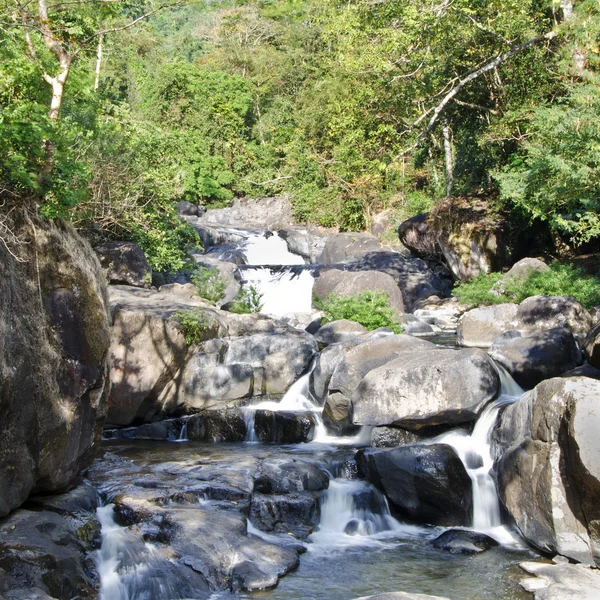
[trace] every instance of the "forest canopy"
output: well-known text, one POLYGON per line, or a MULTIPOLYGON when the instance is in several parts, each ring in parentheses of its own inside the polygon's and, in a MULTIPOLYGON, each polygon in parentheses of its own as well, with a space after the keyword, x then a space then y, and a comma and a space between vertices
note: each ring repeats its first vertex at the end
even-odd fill
POLYGON ((0 177, 2 201, 30 201, 47 218, 69 218, 94 239, 110 237, 139 241, 156 271, 183 268, 186 246, 199 243, 195 233, 178 220, 174 203, 181 200, 221 207, 237 196, 259 197, 289 192, 298 220, 355 231, 368 226, 373 213, 390 207, 399 220, 425 210, 447 195, 483 195, 507 211, 544 221, 574 247, 600 237, 600 3, 596 0, 569 1, 465 0, 380 0, 376 1, 276 0, 170 3, 93 0, 23 2, 6 0, 0 6, 0 177), (62 76, 61 99, 56 106, 62 76))

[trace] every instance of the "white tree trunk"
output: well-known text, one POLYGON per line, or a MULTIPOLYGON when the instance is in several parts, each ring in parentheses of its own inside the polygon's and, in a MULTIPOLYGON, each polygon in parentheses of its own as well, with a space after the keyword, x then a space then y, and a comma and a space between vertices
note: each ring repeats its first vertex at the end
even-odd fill
POLYGON ((103 54, 103 38, 102 34, 99 38, 97 48, 97 58, 96 63, 95 76, 94 91, 97 91, 99 87, 100 74, 101 70, 101 66, 103 54))
POLYGON ((445 121, 442 129, 443 135, 445 163, 446 187, 446 196, 449 197, 452 195, 453 181, 454 157, 451 141, 451 129, 445 121))

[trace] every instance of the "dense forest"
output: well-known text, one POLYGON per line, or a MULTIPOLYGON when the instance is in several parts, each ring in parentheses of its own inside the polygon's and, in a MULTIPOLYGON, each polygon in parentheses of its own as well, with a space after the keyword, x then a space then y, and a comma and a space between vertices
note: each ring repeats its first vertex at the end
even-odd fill
POLYGON ((357 0, 264 0, 175 3, 110 0, 39 1, 5 0, 0 7, 0 242, 13 251, 10 212, 27 204, 46 218, 69 218, 93 240, 109 237, 139 241, 155 271, 177 270, 185 264, 185 247, 198 241, 194 232, 178 220, 175 205, 178 200, 223 207, 237 196, 260 197, 289 192, 298 221, 356 231, 369 226, 372 215, 385 208, 392 209, 395 222, 424 211, 446 196, 485 196, 497 209, 544 221, 574 249, 600 237, 600 3, 596 0, 357 0))

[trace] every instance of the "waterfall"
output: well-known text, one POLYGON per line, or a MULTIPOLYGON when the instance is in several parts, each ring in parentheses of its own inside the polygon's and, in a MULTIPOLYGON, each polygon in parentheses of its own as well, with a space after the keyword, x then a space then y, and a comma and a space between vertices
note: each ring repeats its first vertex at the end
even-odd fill
POLYGON ((472 482, 473 498, 472 529, 490 534, 502 543, 511 543, 515 539, 502 525, 499 501, 494 480, 492 476, 493 462, 490 440, 500 409, 519 400, 523 391, 503 367, 496 365, 500 377, 501 387, 498 398, 486 406, 480 415, 470 435, 463 430, 453 430, 434 439, 432 443, 445 443, 454 448, 463 463, 472 482))
POLYGON ((182 424, 178 439, 175 441, 180 442, 185 442, 189 441, 187 435, 188 423, 188 419, 183 419, 182 424))

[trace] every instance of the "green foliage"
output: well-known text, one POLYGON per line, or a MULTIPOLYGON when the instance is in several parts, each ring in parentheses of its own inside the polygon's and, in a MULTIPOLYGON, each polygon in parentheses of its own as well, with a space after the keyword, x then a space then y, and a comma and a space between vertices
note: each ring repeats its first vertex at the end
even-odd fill
POLYGON ((359 323, 369 330, 385 327, 391 328, 396 333, 400 333, 404 330, 398 323, 395 315, 395 311, 390 307, 389 298, 385 293, 378 291, 365 291, 357 295, 340 297, 333 295, 324 300, 315 300, 315 306, 326 313, 327 322, 344 319, 359 323))
POLYGON ((261 311, 263 307, 263 301, 262 303, 263 294, 253 285, 249 285, 242 288, 237 297, 229 304, 229 311, 235 313, 241 314, 256 313, 261 311))
POLYGON ((202 312, 202 309, 179 310, 170 318, 178 323, 187 344, 191 345, 199 343, 205 340, 207 331, 210 327, 211 321, 207 315, 202 312))
POLYGON ((214 267, 209 268, 202 266, 196 266, 190 277, 191 281, 198 289, 197 295, 214 305, 218 303, 225 295, 226 284, 220 274, 218 268, 214 267))
POLYGON ((507 302, 521 303, 525 298, 538 295, 563 296, 569 296, 574 298, 587 308, 591 308, 600 304, 600 279, 586 273, 581 269, 568 264, 553 262, 549 271, 532 271, 524 281, 516 278, 510 278, 503 283, 501 294, 493 294, 491 290, 494 284, 502 278, 502 274, 496 273, 481 276, 475 280, 459 284, 454 289, 453 294, 462 302, 466 304, 495 304, 507 302))

